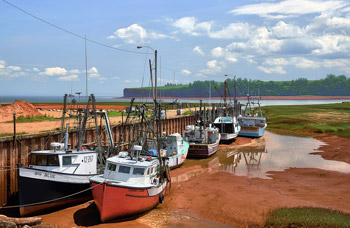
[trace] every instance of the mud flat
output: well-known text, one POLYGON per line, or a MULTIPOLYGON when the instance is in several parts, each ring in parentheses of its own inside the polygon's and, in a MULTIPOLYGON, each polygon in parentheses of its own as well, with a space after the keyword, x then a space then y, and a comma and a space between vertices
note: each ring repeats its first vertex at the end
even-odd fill
MULTIPOLYGON (((62 227, 87 226, 98 227, 193 227, 259 227, 263 226, 269 212, 280 207, 289 207, 306 206, 327 208, 350 213, 350 173, 348 157, 344 150, 339 150, 338 140, 331 136, 322 136, 322 141, 311 138, 311 144, 317 141, 315 148, 304 152, 310 153, 314 152, 331 156, 335 154, 342 154, 336 157, 339 162, 329 168, 326 160, 323 168, 305 168, 302 163, 296 165, 304 168, 281 168, 281 171, 267 171, 265 176, 258 179, 254 173, 265 172, 263 165, 269 163, 269 154, 274 150, 279 150, 279 148, 270 147, 269 135, 266 135, 266 154, 263 148, 258 146, 259 141, 242 138, 238 138, 233 144, 220 146, 220 152, 214 157, 202 160, 187 160, 183 166, 171 172, 173 180, 172 186, 165 199, 165 203, 150 211, 140 216, 103 224, 99 223, 98 212, 93 201, 40 216, 46 224, 56 224, 62 227), (260 166, 245 167, 253 175, 243 175, 234 171, 236 166, 236 171, 247 161, 241 158, 242 162, 236 165, 229 155, 231 153, 235 155, 237 150, 252 154, 261 151, 263 160, 260 166)), ((350 147, 350 139, 342 139, 344 148, 350 147)), ((310 159, 323 159, 318 155, 310 155, 310 159)), ((295 138, 295 142, 300 144, 299 140, 305 139, 295 138)))

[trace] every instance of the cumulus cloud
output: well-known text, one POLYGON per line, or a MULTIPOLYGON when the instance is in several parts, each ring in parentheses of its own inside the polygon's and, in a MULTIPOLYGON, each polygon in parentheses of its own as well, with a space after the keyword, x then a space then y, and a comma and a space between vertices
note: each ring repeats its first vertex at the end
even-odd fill
POLYGON ((67 76, 62 76, 57 78, 58 81, 79 81, 79 79, 78 75, 74 74, 67 76))
POLYGON ((123 40, 125 43, 132 44, 140 44, 148 42, 148 40, 156 39, 173 38, 173 37, 163 34, 151 31, 149 32, 141 26, 137 24, 133 24, 128 27, 119 29, 114 32, 114 34, 107 37, 109 39, 114 39, 118 38, 123 40))
POLYGON ((219 47, 217 47, 211 50, 211 52, 212 56, 216 58, 222 57, 223 55, 223 48, 219 47))
POLYGON ((204 56, 205 54, 201 49, 199 46, 195 46, 197 47, 193 48, 193 52, 200 55, 200 56, 204 56))
POLYGON ((172 25, 179 29, 182 33, 191 35, 195 36, 206 35, 211 29, 213 22, 205 22, 197 23, 197 19, 194 17, 184 17, 175 21, 172 25))
POLYGON ((284 0, 284 1, 264 3, 252 4, 239 7, 228 12, 235 14, 242 15, 257 15, 261 17, 265 17, 279 19, 292 16, 309 14, 316 13, 320 13, 324 12, 337 10, 343 8, 347 4, 345 0, 319 1, 321 0, 284 0))
POLYGON ((263 72, 269 74, 284 74, 288 73, 282 68, 284 67, 278 66, 274 67, 270 67, 258 66, 258 69, 263 72))
POLYGON ((45 71, 40 73, 40 75, 54 76, 57 75, 64 75, 68 72, 67 71, 65 68, 59 67, 53 67, 49 68, 45 68, 45 71))
POLYGON ((107 81, 107 78, 100 75, 100 74, 97 68, 95 67, 91 67, 88 71, 88 78, 89 80, 96 79, 100 81, 101 82, 105 81, 106 79, 107 81))
POLYGON ((211 31, 209 32, 209 36, 210 38, 219 39, 226 39, 243 38, 247 38, 252 35, 252 33, 254 30, 256 26, 251 25, 248 23, 232 23, 227 26, 221 29, 222 30, 211 31))
POLYGON ((116 80, 120 79, 120 77, 118 76, 113 76, 115 77, 111 77, 111 79, 116 80))
POLYGON ((188 69, 183 69, 181 72, 182 74, 187 75, 191 75, 192 74, 191 71, 187 70, 188 69))
POLYGON ((5 64, 6 64, 4 60, 0 60, 0 69, 1 69, 5 68, 5 64))
POLYGON ((213 75, 222 72, 222 70, 226 68, 226 63, 223 61, 211 60, 206 63, 206 68, 201 70, 198 73, 194 74, 198 77, 206 77, 206 75, 213 75))
POLYGON ((8 66, 8 69, 14 71, 20 71, 21 69, 21 67, 17 66, 8 66))

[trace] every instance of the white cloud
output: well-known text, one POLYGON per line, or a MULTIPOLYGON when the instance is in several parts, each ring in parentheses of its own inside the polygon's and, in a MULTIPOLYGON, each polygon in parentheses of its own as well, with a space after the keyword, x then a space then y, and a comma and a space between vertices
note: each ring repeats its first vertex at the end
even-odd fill
POLYGON ((210 38, 219 39, 226 39, 243 38, 247 38, 250 36, 251 36, 253 29, 254 31, 255 26, 250 25, 247 23, 232 23, 227 26, 223 28, 220 30, 215 31, 211 31, 209 32, 209 36, 210 38))
POLYGON ((36 72, 40 72, 40 69, 36 67, 35 67, 31 69, 33 70, 32 71, 36 72))
POLYGON ((120 79, 120 77, 118 76, 113 76, 115 77, 111 77, 111 79, 116 80, 120 79))
POLYGON ((210 68, 216 68, 217 66, 217 60, 210 60, 212 61, 208 61, 206 65, 210 68))
POLYGON ((199 46, 195 46, 197 47, 193 48, 193 52, 198 54, 202 56, 206 55, 205 54, 201 49, 199 46))
POLYGON ((271 30, 275 38, 276 37, 282 39, 286 38, 290 38, 299 37, 303 35, 301 29, 297 26, 285 23, 284 21, 279 21, 275 26, 271 28, 271 30))
POLYGON ((60 67, 50 67, 52 68, 47 68, 46 67, 45 72, 38 73, 41 75, 53 76, 56 75, 65 75, 67 72, 68 71, 64 68, 60 67))
POLYGON ((213 48, 211 51, 212 56, 216 58, 222 57, 223 55, 223 48, 219 47, 215 47, 217 48, 213 48))
POLYGON ((76 69, 69 70, 69 73, 72 74, 79 74, 80 72, 81 71, 77 69, 76 69))
POLYGON ((78 75, 74 74, 67 76, 62 76, 57 78, 57 80, 62 81, 79 81, 79 79, 78 75))
MULTIPOLYGON (((320 62, 313 61, 305 58, 303 57, 292 57, 288 59, 284 58, 269 58, 265 60, 263 64, 265 65, 274 66, 288 66, 286 65, 294 66, 294 67, 306 69, 307 68, 318 68, 321 66, 320 62)), ((269 69, 271 68, 267 68, 265 69, 269 69)))
POLYGON ((1 60, 0 61, 0 69, 6 68, 5 67, 6 64, 5 61, 1 60))
POLYGON ((21 69, 21 67, 17 66, 9 66, 7 67, 9 70, 16 71, 20 71, 21 69))
POLYGON ((143 27, 137 24, 133 24, 126 28, 123 28, 119 29, 113 33, 115 34, 107 37, 109 39, 113 39, 117 38, 121 39, 125 42, 131 44, 140 44, 148 42, 149 39, 155 39, 174 38, 172 37, 164 34, 158 33, 151 31, 152 32, 147 32, 143 27))
POLYGON ((284 74, 288 73, 280 66, 272 67, 269 68, 261 66, 258 66, 258 68, 259 70, 265 72, 263 73, 272 74, 284 74))
POLYGON ((205 22, 197 23, 197 19, 194 17, 184 17, 175 21, 172 25, 179 29, 182 33, 187 34, 194 36, 197 36, 204 35, 208 34, 211 29, 213 22, 205 22))
POLYGON ((182 74, 187 75, 191 75, 192 74, 191 71, 187 70, 188 69, 183 69, 181 72, 182 74))
POLYGON ((278 2, 264 3, 253 4, 242 6, 228 12, 235 14, 242 15, 259 15, 260 17, 281 18, 299 15, 327 12, 328 11, 335 11, 347 5, 346 1, 342 0, 323 1, 317 0, 286 0, 278 2))
POLYGON ((327 59, 322 62, 322 66, 329 68, 336 68, 349 74, 350 72, 350 60, 349 58, 343 59, 337 58, 339 59, 327 59))
POLYGON ((321 37, 316 37, 315 40, 322 47, 318 49, 313 51, 314 54, 323 55, 327 54, 340 53, 348 53, 350 46, 350 37, 348 36, 327 34, 329 35, 319 36, 321 37))
POLYGON ((206 75, 213 75, 219 73, 225 68, 226 68, 226 63, 223 61, 211 60, 207 62, 206 65, 207 68, 200 70, 198 73, 194 74, 198 77, 206 77, 206 75))

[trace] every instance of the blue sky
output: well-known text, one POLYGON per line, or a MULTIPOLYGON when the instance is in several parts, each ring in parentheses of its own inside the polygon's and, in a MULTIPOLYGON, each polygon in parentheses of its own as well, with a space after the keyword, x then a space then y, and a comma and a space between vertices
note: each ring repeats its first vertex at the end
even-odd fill
POLYGON ((44 20, 79 36, 73 35, 51 26, 11 6, 4 1, 0 0, 0 95, 60 95, 67 93, 81 91, 85 94, 85 42, 83 37, 114 48, 106 47, 87 41, 88 71, 88 92, 101 96, 122 96, 124 88, 145 86, 149 85, 148 59, 153 59, 153 51, 147 48, 137 49, 138 45, 147 46, 158 50, 158 74, 162 79, 161 84, 174 81, 174 73, 176 83, 186 84, 196 80, 215 80, 223 82, 225 74, 244 78, 268 81, 290 80, 302 77, 312 80, 323 78, 328 74, 344 75, 349 76, 350 70, 350 3, 345 0, 305 0, 261 1, 253 0, 167 1, 105 1, 77 0, 73 1, 11 0, 6 1, 44 20), (126 52, 117 49, 132 51, 126 52))

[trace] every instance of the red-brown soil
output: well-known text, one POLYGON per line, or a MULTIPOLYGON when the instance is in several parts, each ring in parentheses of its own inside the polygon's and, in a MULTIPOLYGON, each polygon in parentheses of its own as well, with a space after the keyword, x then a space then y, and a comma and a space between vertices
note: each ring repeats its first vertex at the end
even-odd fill
MULTIPOLYGON (((269 212, 280 207, 291 207, 306 206, 327 208, 350 213, 350 174, 307 168, 291 168, 281 172, 269 172, 271 179, 248 178, 224 172, 207 172, 187 180, 179 181, 176 177, 199 167, 181 167, 170 172, 175 182, 171 186, 171 192, 166 196, 164 204, 141 216, 132 218, 128 221, 115 221, 105 224, 99 224, 98 212, 92 201, 73 207, 41 216, 44 222, 50 224, 56 224, 62 227, 84 226, 103 227, 124 227, 128 226, 141 227, 226 227, 224 224, 237 227, 245 227, 249 226, 262 227, 269 212)), ((350 146, 350 140, 331 136, 322 136, 322 140, 329 144, 319 148, 330 156, 335 153, 339 154, 336 159, 350 163, 347 150, 338 150, 340 139, 345 148, 350 146)), ((221 148, 231 146, 254 143, 253 139, 239 138, 231 145, 220 145, 221 148)))
POLYGON ((16 101, 14 103, 0 108, 0 118, 1 122, 4 121, 14 120, 13 119, 13 114, 16 113, 16 117, 23 116, 41 116, 41 113, 38 111, 36 109, 33 105, 26 101, 16 101))
MULTIPOLYGON (((126 106, 110 105, 96 105, 96 109, 98 110, 102 109, 105 110, 109 110, 120 111, 125 110, 126 106)), ((56 109, 63 110, 63 105, 59 104, 34 104, 35 108, 48 109, 56 109)))

